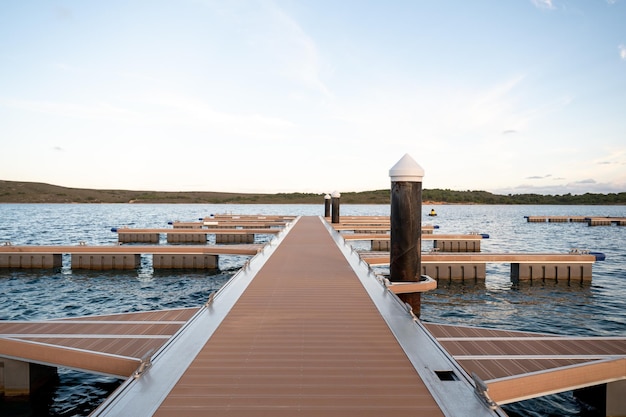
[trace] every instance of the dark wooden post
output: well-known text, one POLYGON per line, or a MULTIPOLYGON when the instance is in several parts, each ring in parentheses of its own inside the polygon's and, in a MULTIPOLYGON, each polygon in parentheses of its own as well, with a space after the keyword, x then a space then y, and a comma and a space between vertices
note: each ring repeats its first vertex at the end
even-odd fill
POLYGON ((332 207, 332 216, 331 223, 340 223, 340 194, 338 191, 334 191, 331 195, 332 207))
POLYGON ((331 196, 328 194, 327 193, 324 197, 325 208, 324 211, 324 216, 325 218, 329 218, 331 214, 331 196))
MULTIPOLYGON (((391 227, 390 248, 390 282, 413 281, 420 281, 421 275, 421 238, 422 196, 422 179, 424 175, 424 171, 407 153, 389 172, 391 180, 391 206, 390 223, 391 227)), ((399 294, 400 299, 412 307, 414 314, 419 317, 421 300, 420 293, 399 294)))

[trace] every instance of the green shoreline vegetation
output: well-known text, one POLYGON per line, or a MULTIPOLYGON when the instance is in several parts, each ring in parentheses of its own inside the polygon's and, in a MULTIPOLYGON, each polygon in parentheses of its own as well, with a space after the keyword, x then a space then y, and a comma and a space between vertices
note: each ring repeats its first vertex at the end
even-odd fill
MULTIPOLYGON (((0 203, 142 203, 227 204, 317 204, 323 201, 324 194, 314 193, 299 193, 253 194, 217 192, 173 192, 151 191, 109 190, 69 188, 42 183, 7 181, 0 180, 0 203)), ((520 194, 499 195, 484 191, 457 191, 446 189, 423 189, 423 204, 522 204, 545 205, 626 205, 626 192, 603 194, 589 193, 578 195, 567 194, 561 195, 520 194)), ((390 199, 390 189, 358 192, 341 192, 341 202, 347 204, 388 204, 390 199)))

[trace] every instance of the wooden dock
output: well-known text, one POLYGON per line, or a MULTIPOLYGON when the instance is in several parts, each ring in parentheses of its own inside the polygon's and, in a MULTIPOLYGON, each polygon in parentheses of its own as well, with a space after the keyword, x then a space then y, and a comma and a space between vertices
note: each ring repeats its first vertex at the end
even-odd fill
MULTIPOLYGON (((392 295, 374 276, 364 283, 320 219, 306 217, 299 220, 247 284, 241 284, 240 294, 217 294, 203 316, 199 317, 197 326, 208 329, 184 344, 187 351, 194 349, 194 354, 182 357, 175 346, 154 359, 149 374, 127 385, 101 407, 95 415, 178 415, 270 415, 274 416, 359 415, 460 415, 462 407, 473 415, 496 415, 474 396, 470 380, 417 327, 401 303, 384 301, 392 295), (406 339, 403 344, 394 337, 397 332, 390 323, 398 314, 406 339), (457 381, 442 381, 430 367, 456 373, 457 381), (370 292, 384 304, 378 307, 370 292)), ((361 263, 356 256, 352 262, 361 263)))
POLYGON ((580 223, 586 223, 590 226, 612 226, 610 225, 626 226, 626 217, 614 217, 592 216, 562 216, 524 216, 527 220, 527 222, 534 223, 543 223, 547 222, 552 223, 567 223, 571 222, 580 223))
MULTIPOLYGON (((589 282, 592 278, 592 267, 597 258, 594 254, 576 253, 559 254, 525 253, 436 253, 421 254, 422 274, 428 275, 436 279, 461 280, 472 279, 486 279, 486 263, 505 263, 511 265, 511 281, 553 280, 571 282, 589 282)), ((388 252, 361 252, 362 259, 370 265, 388 265, 390 261, 388 252)))
POLYGON ((179 227, 169 228, 122 228, 116 229, 119 243, 159 243, 161 234, 166 235, 167 243, 195 243, 206 244, 208 235, 215 235, 216 243, 254 243, 256 235, 274 235, 280 232, 281 228, 274 228, 266 227, 262 228, 242 227, 234 227, 229 226, 221 228, 185 228, 179 227))
POLYGON ((141 255, 148 254, 152 256, 153 266, 156 269, 188 268, 193 269, 213 269, 218 268, 218 255, 236 255, 253 256, 264 246, 259 244, 223 245, 207 245, 203 246, 189 245, 146 246, 137 245, 95 246, 81 244, 73 246, 69 245, 51 245, 47 246, 33 245, 24 246, 10 245, 0 246, 0 268, 39 269, 62 268, 62 256, 68 253, 71 257, 71 268, 76 269, 107 270, 116 270, 135 269, 140 267, 141 255))
MULTIPOLYGON (((481 252, 481 241, 489 236, 482 234, 440 234, 426 233, 421 236, 422 241, 432 241, 434 250, 445 252, 481 252)), ((391 235, 388 233, 357 233, 349 234, 345 233, 341 235, 347 241, 370 241, 371 250, 378 251, 389 251, 390 247, 390 241, 391 235)))
POLYGON ((164 344, 192 318, 199 308, 188 308, 145 312, 94 316, 55 320, 35 321, 0 321, 0 363, 8 364, 14 369, 13 374, 5 373, 3 384, 5 396, 27 395, 32 388, 22 376, 33 373, 29 364, 35 364, 41 367, 37 373, 45 375, 51 371, 49 367, 63 367, 112 376, 127 379, 141 367, 143 362, 164 344))
MULTIPOLYGON (((573 390, 597 384, 597 380, 620 381, 611 387, 621 398, 626 391, 626 337, 571 337, 525 332, 506 331, 482 328, 425 323, 426 328, 435 336, 437 340, 461 365, 468 373, 476 375, 489 386, 489 397, 499 404, 506 404, 552 393, 573 390)), ((606 415, 623 415, 626 410, 619 411, 615 405, 609 404, 606 415)))
POLYGON ((616 415, 625 415, 626 338, 557 338, 553 336, 440 326, 420 322, 395 295, 395 285, 377 276, 332 227, 319 217, 302 217, 257 253, 246 266, 199 308, 39 322, 0 322, 0 358, 8 358, 4 374, 21 366, 25 373, 33 370, 32 366, 63 366, 128 377, 124 383, 91 415, 96 416, 258 416, 407 416, 505 416, 497 403, 606 383, 609 402, 616 415))

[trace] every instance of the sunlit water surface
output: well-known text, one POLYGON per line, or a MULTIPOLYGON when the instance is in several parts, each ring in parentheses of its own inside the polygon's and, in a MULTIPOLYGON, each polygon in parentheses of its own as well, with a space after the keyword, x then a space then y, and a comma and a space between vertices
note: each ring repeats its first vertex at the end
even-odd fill
MULTIPOLYGON (((424 207, 423 224, 439 225, 438 233, 488 233, 490 238, 482 241, 482 252, 568 252, 572 247, 606 253, 607 260, 593 265, 593 283, 583 285, 551 282, 511 283, 509 265, 487 264, 486 281, 460 283, 440 282, 437 290, 423 295, 421 317, 425 321, 567 335, 626 336, 626 289, 626 227, 608 226, 591 227, 580 223, 526 223, 525 215, 585 215, 626 217, 626 208, 622 206, 513 206, 444 205, 435 207, 438 217, 426 217, 431 207, 424 207)), ((153 271, 149 259, 142 259, 142 266, 134 271, 72 271, 66 258, 61 270, 0 270, 0 320, 36 320, 181 307, 201 306, 211 292, 221 287, 248 259, 240 256, 220 256, 220 270, 212 272, 153 271)), ((110 230, 114 227, 154 228, 167 227, 170 220, 193 221, 213 213, 315 215, 323 214, 323 205, 81 205, 40 205, 0 204, 0 243, 7 242, 17 245, 74 245, 83 242, 90 245, 117 244, 117 235, 110 230)), ((0 416, 71 416, 88 415, 121 381, 111 378, 60 368, 58 381, 30 401, 0 401, 0 416)), ((599 416, 603 414, 578 402, 572 392, 506 405, 505 410, 512 416, 599 416)), ((389 215, 389 205, 341 205, 341 215, 389 215)), ((423 250, 429 250, 430 241, 424 241, 423 250)))

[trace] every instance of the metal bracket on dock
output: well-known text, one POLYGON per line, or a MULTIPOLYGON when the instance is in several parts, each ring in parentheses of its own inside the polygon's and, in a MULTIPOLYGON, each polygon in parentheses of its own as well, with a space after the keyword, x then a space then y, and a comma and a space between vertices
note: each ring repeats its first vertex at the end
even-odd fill
POLYGON ((429 291, 437 288, 437 281, 426 275, 421 275, 419 281, 394 282, 390 282, 387 278, 384 279, 384 283, 388 290, 396 294, 423 292, 429 291))
POLYGON ((474 391, 477 396, 481 399, 490 410, 494 410, 498 408, 498 405, 489 397, 488 392, 488 387, 486 383, 472 371, 471 376, 474 381, 475 385, 474 391))
POLYGON ((152 366, 151 358, 152 352, 153 354, 154 349, 150 349, 140 360, 140 364, 136 371, 134 372, 133 377, 136 379, 142 376, 142 375, 146 370, 152 366))
POLYGON ((212 291, 204 305, 205 307, 209 307, 213 302, 217 291, 212 291))
POLYGON ((407 311, 412 318, 414 322, 418 322, 419 320, 419 318, 415 315, 413 311, 413 307, 408 303, 404 303, 404 305, 407 311))

